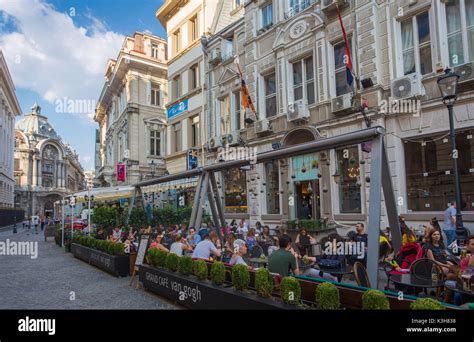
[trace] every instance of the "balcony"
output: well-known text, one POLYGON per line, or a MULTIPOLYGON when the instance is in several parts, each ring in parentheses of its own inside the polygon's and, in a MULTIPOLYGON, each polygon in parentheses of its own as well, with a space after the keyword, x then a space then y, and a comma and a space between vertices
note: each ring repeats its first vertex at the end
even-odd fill
POLYGON ((289 11, 285 12, 284 17, 285 15, 285 20, 290 18, 305 10, 311 6, 317 1, 315 0, 303 0, 301 1, 290 8, 289 11))

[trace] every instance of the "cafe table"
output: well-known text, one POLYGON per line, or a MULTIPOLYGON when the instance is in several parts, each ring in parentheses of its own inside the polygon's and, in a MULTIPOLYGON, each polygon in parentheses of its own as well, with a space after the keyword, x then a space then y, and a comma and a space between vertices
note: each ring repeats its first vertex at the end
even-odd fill
POLYGON ((327 273, 337 277, 338 282, 342 281, 343 276, 351 274, 353 274, 353 271, 351 266, 343 265, 339 267, 333 268, 328 268, 322 267, 315 263, 312 267, 324 273, 327 273))
POLYGON ((465 289, 461 283, 454 281, 446 281, 444 285, 445 285, 446 288, 454 292, 460 293, 460 294, 474 298, 474 291, 471 290, 471 291, 465 289))
POLYGON ((426 278, 418 276, 414 274, 403 274, 401 275, 391 275, 389 280, 395 284, 411 287, 427 289, 428 288, 438 288, 444 286, 444 280, 434 280, 430 278, 426 278))

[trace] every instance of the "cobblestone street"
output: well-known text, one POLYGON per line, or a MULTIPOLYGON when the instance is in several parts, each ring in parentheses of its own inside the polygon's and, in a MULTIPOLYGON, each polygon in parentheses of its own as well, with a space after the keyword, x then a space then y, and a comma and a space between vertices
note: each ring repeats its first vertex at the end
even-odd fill
POLYGON ((18 229, 18 234, 13 234, 11 230, 5 231, 0 231, 0 242, 9 239, 13 241, 38 241, 38 259, 32 259, 28 256, 0 256, 0 309, 176 309, 177 307, 169 302, 141 289, 137 290, 128 286, 130 278, 117 278, 75 258, 70 253, 66 253, 54 243, 53 238, 48 238, 48 242, 44 242, 43 231, 36 234, 27 233, 20 225, 18 229), (70 299, 72 290, 75 295, 75 300, 70 299))

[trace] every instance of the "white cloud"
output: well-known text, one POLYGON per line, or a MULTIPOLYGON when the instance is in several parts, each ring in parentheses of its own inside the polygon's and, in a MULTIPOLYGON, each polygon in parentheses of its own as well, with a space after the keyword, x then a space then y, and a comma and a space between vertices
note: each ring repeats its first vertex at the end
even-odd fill
POLYGON ((83 155, 85 156, 80 156, 80 162, 84 164, 88 164, 92 159, 93 158, 89 155, 83 155))
MULTIPOLYGON (((16 86, 29 89, 39 93, 47 102, 54 103, 56 99, 66 98, 76 100, 97 100, 104 82, 103 76, 108 58, 116 58, 125 37, 120 34, 106 30, 104 23, 88 14, 84 15, 92 22, 89 27, 78 27, 67 13, 58 12, 52 5, 46 3, 42 0, 0 0, 0 7, 3 17, 7 16, 15 25, 15 32, 0 32, 0 46, 6 58, 16 86)), ((90 118, 90 113, 81 113, 86 118, 90 118)))

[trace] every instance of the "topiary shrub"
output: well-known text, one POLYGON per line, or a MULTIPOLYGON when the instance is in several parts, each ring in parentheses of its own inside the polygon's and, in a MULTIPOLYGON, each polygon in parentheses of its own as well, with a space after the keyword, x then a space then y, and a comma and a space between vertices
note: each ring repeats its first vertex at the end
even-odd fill
POLYGON ((410 309, 415 310, 445 310, 445 307, 438 301, 431 298, 419 298, 410 304, 410 309))
POLYGON ((151 265, 157 267, 158 265, 158 259, 157 257, 159 250, 154 248, 152 248, 148 250, 149 262, 150 260, 151 265))
POLYGON ((125 255, 125 247, 123 243, 115 243, 113 246, 113 255, 117 256, 121 256, 125 255))
POLYGON ((207 263, 203 260, 197 260, 193 262, 193 273, 199 280, 203 280, 207 279, 208 275, 208 268, 207 263))
POLYGON ((325 310, 334 310, 339 309, 340 305, 340 301, 339 290, 334 284, 327 282, 319 284, 316 288, 315 295, 315 299, 318 309, 325 310))
POLYGON ((214 262, 211 267, 211 281, 216 285, 222 285, 225 281, 226 270, 224 264, 221 262, 214 262))
POLYGON ((190 256, 184 256, 179 259, 178 272, 184 275, 188 275, 192 273, 193 263, 192 257, 190 256))
POLYGON ((250 280, 250 277, 248 269, 246 265, 239 264, 232 267, 232 281, 233 285, 237 290, 241 291, 247 288, 250 280))
POLYGON ((365 292, 362 297, 362 309, 365 310, 389 310, 390 308, 389 302, 387 298, 384 293, 378 290, 376 290, 372 289, 365 292))
POLYGON ((160 267, 165 267, 166 265, 166 263, 168 252, 161 250, 157 250, 157 266, 160 267))
POLYGON ((168 254, 166 258, 166 268, 171 271, 174 272, 176 272, 178 268, 179 260, 179 256, 173 253, 168 253, 168 254))
POLYGON ((301 294, 301 288, 299 282, 296 278, 292 277, 284 277, 281 282, 280 287, 281 297, 284 303, 294 305, 300 304, 301 294))
POLYGON ((259 268, 255 273, 255 286, 258 296, 265 298, 267 298, 271 296, 273 290, 274 282, 273 278, 268 270, 264 268, 259 268))

